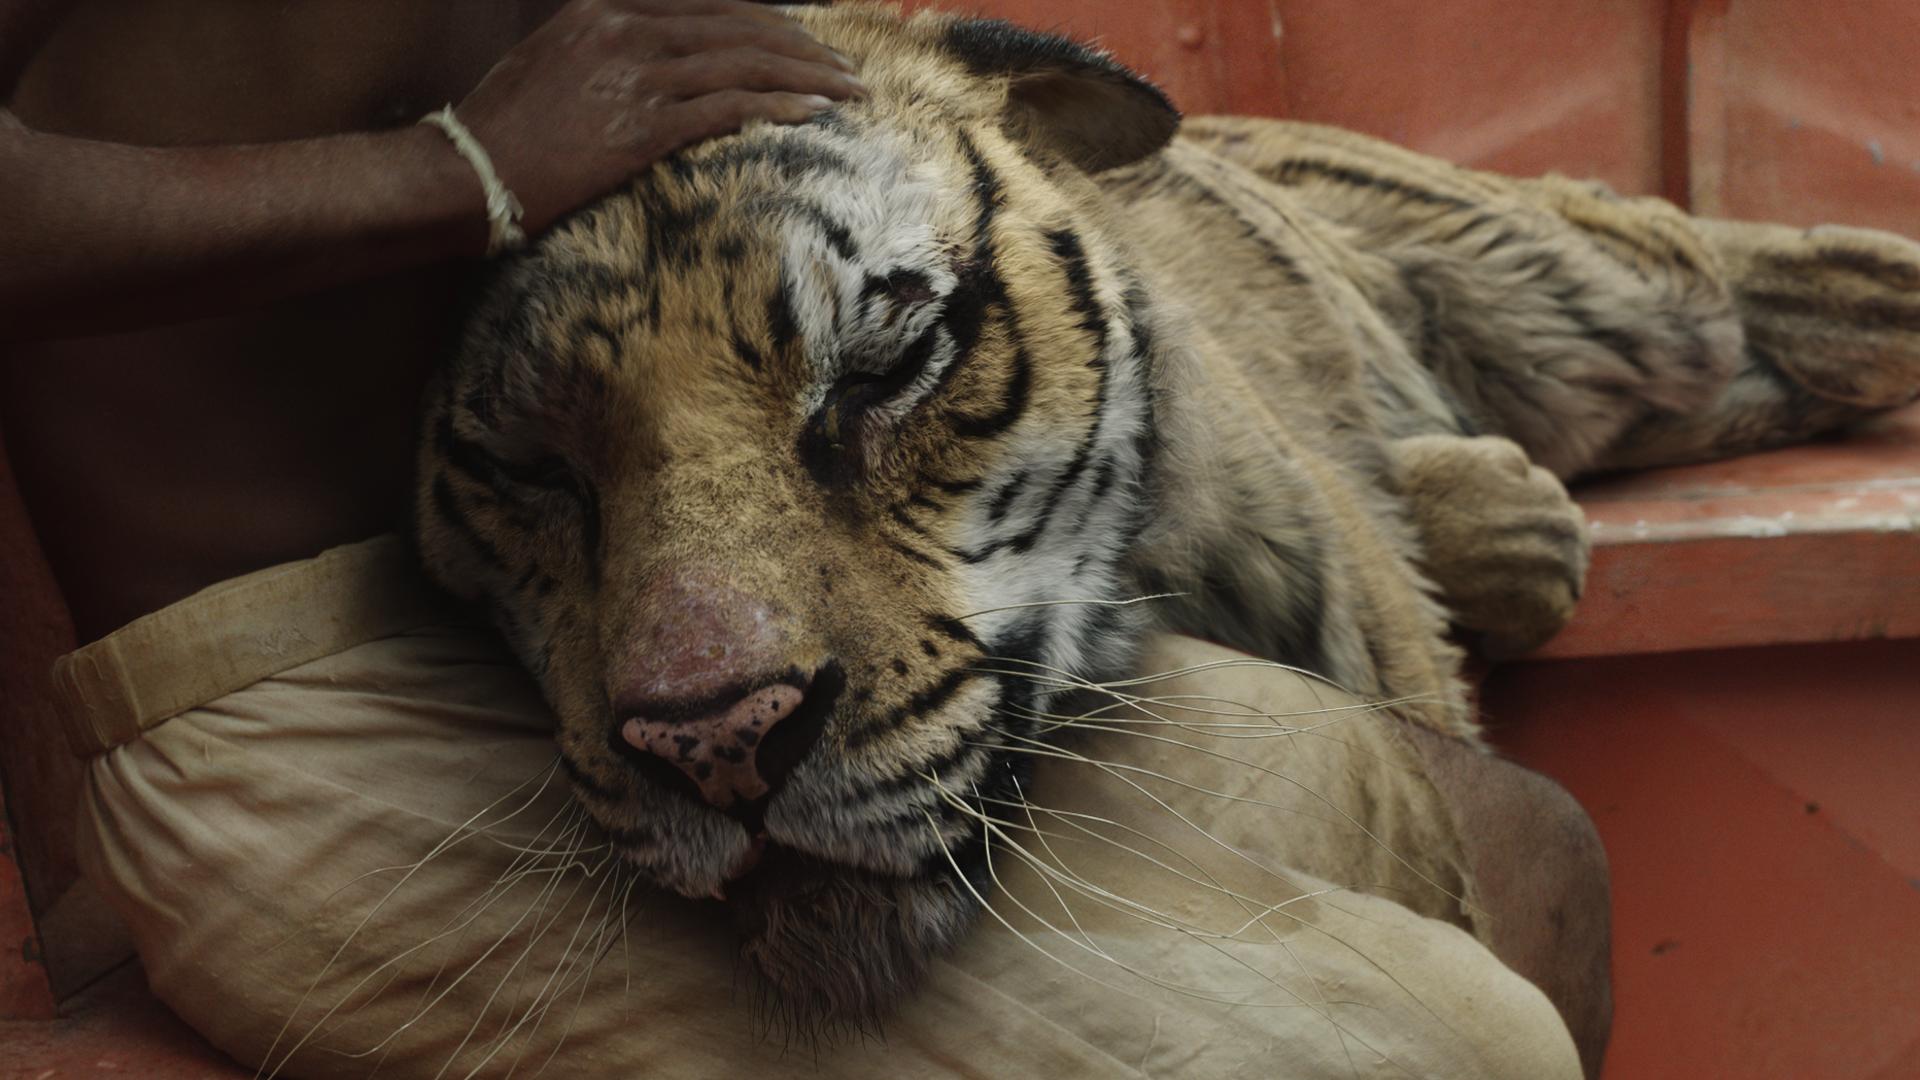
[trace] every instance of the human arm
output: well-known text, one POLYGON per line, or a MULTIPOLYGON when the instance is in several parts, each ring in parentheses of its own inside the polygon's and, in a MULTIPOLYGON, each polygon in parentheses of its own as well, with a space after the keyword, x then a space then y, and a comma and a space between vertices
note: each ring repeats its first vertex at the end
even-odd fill
MULTIPOLYGON (((482 190, 473 170, 441 132, 425 127, 254 145, 148 148, 36 132, 0 111, 0 340, 110 331, 213 315, 386 272, 486 250, 487 226, 482 190)), ((508 54, 455 109, 525 208, 530 234, 645 168, 674 149, 758 118, 791 123, 861 90, 846 63, 775 12, 732 0, 574 0, 508 54)), ((44 2, 0 3, 0 30, 44 2)), ((0 57, 0 93, 13 82, 0 57)))

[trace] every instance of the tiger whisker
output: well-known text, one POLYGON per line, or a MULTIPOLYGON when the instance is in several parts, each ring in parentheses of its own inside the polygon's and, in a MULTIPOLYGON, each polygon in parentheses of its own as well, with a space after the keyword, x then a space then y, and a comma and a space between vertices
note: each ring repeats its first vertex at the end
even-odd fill
MULTIPOLYGON (((474 824, 536 779, 541 783, 521 806, 485 828, 491 828, 518 815, 537 802, 558 770, 558 755, 545 769, 532 775, 464 820, 407 870, 363 916, 331 954, 292 1008, 262 1058, 262 1065, 256 1072, 256 1080, 273 1080, 299 1050, 304 1047, 321 1025, 340 1008, 339 1002, 310 1027, 307 1033, 269 1069, 266 1064, 273 1061, 278 1048, 307 1001, 346 951, 371 921, 400 890, 424 867, 476 832, 474 824)), ((363 874, 330 893, 322 902, 323 906, 356 882, 371 875, 363 874)), ((368 981, 364 979, 349 994, 355 993, 368 981)))
MULTIPOLYGON (((1032 748, 1005 746, 1001 748, 1091 765, 1141 793, 1160 808, 1210 843, 1285 886, 1298 892, 1308 891, 1263 862, 1221 839, 1131 778, 1120 774, 1125 771, 1141 772, 1174 784, 1235 801, 1242 801, 1265 807, 1283 809, 1256 799, 1232 796, 1206 789, 1142 767, 1100 761, 1073 752, 1036 743, 1032 748)), ((1342 939, 1290 913, 1289 918, 1345 944, 1342 939)), ((1336 905, 1329 905, 1350 915, 1336 905)))
MULTIPOLYGON (((923 810, 941 851, 954 871, 955 877, 986 913, 1023 943, 1049 960, 1077 976, 1116 993, 1150 1004, 1133 990, 1092 974, 1062 959, 1038 943, 1029 935, 1013 925, 1004 915, 991 905, 960 868, 931 814, 923 810)), ((1296 1007, 1295 1003, 1278 1003, 1267 1007, 1296 1007)), ((1069 936, 1061 935, 1065 940, 1075 944, 1069 936)), ((1228 1005, 1240 1005, 1244 1003, 1228 1001, 1228 1005)), ((1036 921, 1045 922, 1036 916, 1036 921)), ((1143 977, 1143 981, 1153 981, 1143 977)))
MULTIPOLYGON (((1145 701, 1197 698, 1234 706, 1236 711, 1213 713, 1251 718, 1284 719, 1292 716, 1347 711, 1368 711, 1403 704, 1439 701, 1438 696, 1430 694, 1405 695, 1391 699, 1361 700, 1349 705, 1324 707, 1284 713, 1269 713, 1237 701, 1207 695, 1135 696, 1122 693, 1118 688, 1160 681, 1218 666, 1239 665, 1242 661, 1220 661, 1167 673, 1130 679, 1096 682, 1067 671, 1019 658, 989 657, 990 660, 1009 660, 1032 665, 1055 674, 1045 678, 1030 672, 980 668, 974 670, 1003 677, 1022 678, 1039 685, 1062 689, 1073 689, 1104 694, 1122 704, 1133 704, 1145 701)), ((1261 666, 1276 666, 1291 671, 1312 675, 1299 669, 1258 661, 1261 666)), ((1189 711, 1210 712, 1182 705, 1189 711)), ((1358 697, 1343 689, 1342 693, 1358 697)), ((1312 676, 1324 682, 1324 677, 1312 676)))
MULTIPOLYGON (((1199 934, 1210 935, 1216 933, 1183 921, 1138 902, 1111 893, 1077 875, 1072 875, 1085 888, 1090 899, 1099 900, 1101 896, 1109 897, 1116 903, 1130 906, 1132 910, 1124 911, 1166 929, 1184 929, 1199 934)), ((1033 832, 1038 836, 1070 840, 1074 838, 1023 825, 1017 822, 986 814, 968 803, 935 776, 923 774, 933 784, 943 799, 964 815, 992 829, 1001 830, 1012 828, 1033 832)), ((1047 876, 1070 871, 1064 860, 1055 855, 1053 865, 1043 863, 1034 868, 1047 876)), ((1006 800, 987 798, 975 790, 973 796, 981 801, 990 801, 1020 809, 1029 808, 1006 800)), ((1125 845, 1115 845, 1130 851, 1125 845)))
MULTIPOLYGON (((561 916, 558 912, 551 918, 545 918, 546 911, 557 891, 560 878, 556 876, 544 885, 531 937, 502 974, 494 989, 480 1008, 462 1039, 449 1054, 447 1060, 435 1075, 435 1080, 444 1075, 473 1036, 508 982, 561 916)), ((524 916, 471 965, 413 1020, 408 1021, 409 1026, 442 1000, 491 953, 507 940, 525 918, 524 916)), ((572 889, 561 903, 562 912, 585 884, 585 878, 576 878, 572 889)), ((615 857, 609 853, 593 870, 585 872, 587 879, 594 876, 615 857)))
POLYGON ((1109 599, 1091 599, 1047 600, 1019 603, 978 610, 955 617, 960 621, 1005 611, 1058 606, 1093 606, 1126 607, 1154 600, 1183 597, 1191 594, 1184 592, 1167 592, 1117 600, 1109 599))
MULTIPOLYGON (((1020 747, 1003 744, 1000 748, 1091 765, 1139 792, 1164 811, 1209 842, 1296 892, 1309 892, 1263 862, 1221 839, 1131 778, 1121 774, 1126 771, 1137 771, 1183 787, 1233 801, 1240 801, 1271 808, 1286 809, 1260 800, 1217 792, 1141 767, 1105 762, 1019 736, 1012 736, 1033 746, 1020 747)), ((1350 942, 1326 929, 1295 914, 1282 912, 1287 918, 1328 938, 1362 959, 1444 1024, 1445 1020, 1399 979, 1350 942)), ((1360 916, 1337 905, 1328 905, 1357 920, 1360 916)), ((1382 843, 1381 848, 1397 859, 1399 855, 1382 843)), ((1442 887, 1442 894, 1453 895, 1442 887)))
POLYGON ((1364 715, 1389 708, 1405 699, 1354 706, 1336 707, 1299 714, 1273 714, 1275 719, 1290 715, 1339 714, 1315 724, 1292 726, 1264 723, 1231 724, 1212 721, 1183 721, 1160 716, 1147 706, 1167 703, 1165 698, 1127 698, 1097 708, 1077 713, 1064 713, 1019 706, 1000 709, 1004 714, 1022 716, 1041 725, 1034 733, 1044 735, 1063 729, 1084 726, 1087 720, 1098 719, 1105 723, 1171 727, 1224 739, 1254 740, 1300 736, 1319 736, 1327 729, 1346 722, 1356 715, 1364 715), (1147 713, 1145 717, 1120 715, 1122 708, 1147 713), (1234 734, 1239 731, 1254 732, 1250 734, 1234 734))
MULTIPOLYGON (((1292 996, 1298 1000, 1291 1002, 1249 1002, 1234 1000, 1227 1000, 1212 996, 1223 992, 1217 991, 1211 991, 1204 988, 1190 988, 1193 994, 1207 1000, 1238 1006, 1250 1005, 1256 1007, 1305 1007, 1311 1009, 1337 1031, 1341 1033, 1343 1040, 1343 1048, 1345 1045, 1344 1039, 1349 1036, 1381 1057, 1383 1061, 1392 1062, 1391 1056, 1373 1046, 1356 1033, 1348 1029, 1327 1011, 1327 1007, 1331 1005, 1337 1005, 1361 1007, 1371 1007, 1363 1002, 1328 999, 1323 992, 1319 994, 1320 1001, 1308 1001, 1304 996, 1279 982, 1272 976, 1260 970, 1244 958, 1236 955, 1219 944, 1217 940, 1213 940, 1217 935, 1191 927, 1180 920, 1174 919, 1147 906, 1125 898, 1115 896, 1115 899, 1125 904, 1143 911, 1149 911, 1161 917, 1157 920, 1153 919, 1143 919, 1153 925, 1157 925, 1176 931, 1194 939, 1217 954, 1236 966, 1244 969, 1265 983, 1292 996)), ((1087 893, 1087 889, 1091 888, 1108 896, 1115 895, 1100 888, 1095 884, 1087 881, 1084 876, 1073 872, 1069 866, 1054 853, 1053 857, 1059 865, 1057 867, 1051 866, 1044 860, 1040 860, 1011 837, 999 832, 1001 840, 1019 856, 1024 859, 1029 866, 1042 874, 1042 881, 1054 895, 1057 903, 1059 903, 1083 938, 1087 939, 1086 944, 1079 946, 1097 955, 1118 967, 1148 982, 1176 992, 1181 992, 1181 988, 1164 980, 1159 980, 1136 969, 1113 957, 1104 950, 1093 944, 1090 937, 1079 923, 1077 917, 1073 915, 1071 906, 1066 903, 1059 893, 1046 878, 1054 875, 1055 871, 1063 872, 1065 876, 1060 879, 1065 884, 1098 902, 1102 902, 1108 907, 1137 918, 1141 917, 1136 911, 1118 907, 1111 903, 1106 903, 1098 896, 1087 893)), ((987 849, 989 875, 1001 889, 1002 893, 1006 895, 1038 922, 1078 946, 1078 942, 1073 942, 1071 937, 1063 933, 1025 905, 1014 895, 1006 889, 1004 883, 1000 881, 991 861, 991 836, 1000 830, 990 827, 987 849)), ((1134 996, 1129 991, 1097 978, 1076 967, 1061 960, 1040 947, 1035 943, 1021 935, 1028 944, 1080 975, 1109 988, 1134 996)), ((1272 912, 1286 913, 1281 910, 1294 902, 1345 890, 1338 887, 1332 887, 1325 890, 1301 895, 1280 904, 1270 906, 1261 904, 1257 901, 1252 902, 1257 906, 1269 907, 1272 912)), ((1316 927, 1302 919, 1295 916, 1287 916, 1300 924, 1323 934, 1337 941, 1338 937, 1316 927)), ((953 791, 938 780, 937 776, 927 776, 942 792, 943 796, 951 798, 955 797, 953 791)), ((1273 939, 1275 943, 1283 945, 1290 956, 1294 957, 1297 963, 1297 955, 1293 953, 1290 947, 1286 947, 1283 939, 1274 934, 1271 928, 1267 928, 1269 937, 1273 939)), ((1029 810, 1039 809, 1043 812, 1053 812, 1040 808, 1034 808, 1031 803, 1024 802, 1017 804, 1029 810)), ((992 801, 1007 805, 1014 805, 1011 801, 1002 799, 993 799, 992 801)), ((1122 849, 1137 854, 1141 854, 1127 845, 1119 844, 1122 849)), ((961 803, 959 808, 963 811, 971 811, 972 808, 961 803)), ((1000 918, 998 912, 992 912, 1003 924, 1007 926, 1005 918, 1000 918)), ((1093 834, 1096 839, 1112 841, 1108 838, 1093 834)), ((1263 917, 1253 920, 1264 927, 1263 917)), ((1389 979, 1393 979, 1392 974, 1382 971, 1389 979)), ((1221 889, 1221 890, 1235 896, 1228 890, 1221 889)), ((1251 988, 1245 992, 1254 992, 1251 988)), ((986 801, 986 797, 982 796, 983 801, 986 801)), ((1016 781, 1016 791, 1019 789, 1016 781)), ((1015 934, 1021 934, 1016 929, 1015 934)), ((976 790, 976 796, 980 796, 976 790)), ((1053 853, 1049 849, 1049 855, 1053 853)), ((1373 963, 1370 959, 1368 963, 1373 963)), ((1200 864, 1195 863, 1196 867, 1200 864)), ((1179 875, 1185 877, 1188 875, 1179 875)), ((1009 929, 1013 928, 1009 925, 1009 929)))
MULTIPOLYGON (((987 865, 989 876, 1004 896, 1042 926, 1068 943, 1149 984, 1174 993, 1212 1003, 1244 1007, 1275 1008, 1309 1007, 1305 1001, 1281 1002, 1251 1002, 1227 995, 1248 993, 1253 991, 1223 991, 1191 986, 1162 978, 1126 962, 1087 940, 1083 941, 1064 931, 1033 909, 1007 888, 999 876, 991 858, 992 839, 996 836, 1012 850, 1025 856, 1029 864, 1037 870, 1046 865, 997 827, 989 826, 987 834, 987 865)), ((1049 884, 1049 888, 1078 930, 1078 921, 1062 897, 1049 884)), ((1069 968, 1084 976, 1086 973, 1068 964, 1069 968)), ((1182 931, 1177 925, 1165 928, 1182 931)))
MULTIPOLYGON (((1478 907, 1433 879, 1414 865, 1350 813, 1308 785, 1282 772, 1216 750, 1149 732, 1111 728, 1101 724, 1086 725, 1086 729, 1126 735, 1192 751, 1250 769, 1283 782, 1307 795, 1330 810, 1420 880, 1471 910, 1480 911, 1478 907)), ((1242 801, 1255 801, 1218 792, 1208 792, 1219 797, 1242 801)), ((1191 785, 1182 785, 1198 791, 1207 790, 1191 785)), ((1026 741, 1025 737, 1013 735, 1026 741)))
MULTIPOLYGON (((1242 930, 1251 925, 1258 925, 1265 929, 1275 945, 1279 945, 1301 970, 1318 996, 1318 1001, 1310 1001, 1293 989, 1281 983, 1273 976, 1261 970, 1246 959, 1225 948, 1215 940, 1209 940, 1217 935, 1197 931, 1181 920, 1169 920, 1178 924, 1172 928, 1193 938, 1218 955, 1277 989, 1289 994, 1312 1007, 1312 1011, 1320 1015, 1336 1032, 1342 1040, 1342 1047, 1347 1055, 1351 1073, 1355 1069, 1350 1050, 1346 1044, 1346 1039, 1350 1034, 1358 1041, 1372 1049, 1378 1054, 1379 1050, 1369 1045, 1355 1033, 1350 1031, 1326 1011, 1329 1006, 1336 1005, 1367 1007, 1365 1003, 1348 1000, 1330 1000, 1310 973, 1299 960, 1298 956, 1287 941, 1265 925, 1264 921, 1267 915, 1275 912, 1297 901, 1344 890, 1339 887, 1331 887, 1316 893, 1309 893, 1275 905, 1266 905, 1266 911, 1259 913, 1248 912, 1251 917, 1248 923, 1242 925, 1242 930)), ((1052 859, 1076 881, 1091 885, 1084 876, 1070 871, 1063 859, 1042 838, 1042 845, 1052 859)), ((1029 820, 1036 807, 1026 800, 1023 789, 1016 778, 1015 783, 1016 793, 1020 795, 1022 807, 1028 812, 1029 820)), ((1154 910, 1131 900, 1115 896, 1116 899, 1127 905, 1150 911, 1154 910)), ((1016 845, 1016 850, 1028 857, 1028 861, 1037 869, 1043 869, 1042 864, 1033 860, 1029 854, 1016 845)), ((1062 901, 1057 892, 1050 887, 1055 894, 1056 901, 1060 902, 1071 918, 1071 909, 1062 901)), ((1136 855, 1142 855, 1127 845, 1116 845, 1136 855)), ((1234 934, 1227 936, 1227 940, 1238 940, 1238 930, 1234 934)), ((1098 890, 1109 897, 1114 895, 1103 889, 1098 890)), ((1391 1061, 1389 1056, 1382 1054, 1383 1059, 1391 1061)), ((1239 896, 1226 890, 1222 890, 1232 896, 1239 896)), ((1096 834, 1089 834, 1101 839, 1107 839, 1096 834)), ((1079 928, 1078 920, 1074 919, 1076 928, 1079 928)), ((1122 908, 1123 913, 1132 914, 1122 908)), ((1113 909, 1113 904, 1105 905, 1113 909)), ((1253 906, 1260 906, 1257 901, 1253 906)), ((977 789, 974 794, 979 797, 977 789)), ((1242 908, 1249 906, 1243 903, 1242 908)), ((1035 833, 1044 837, 1043 833, 1035 833)))
MULTIPOLYGON (((613 942, 609 940, 580 979, 581 990, 569 1015, 567 1026, 533 1075, 537 1078, 550 1065, 572 1032, 589 983, 587 979, 612 950, 613 942)), ((619 901, 619 917, 613 928, 623 948, 623 978, 630 993, 631 977, 630 954, 624 951, 628 940, 627 930, 628 922, 627 904, 639 882, 637 875, 629 874, 619 901)), ((518 1059, 514 1067, 518 1067, 518 1059)))
MULTIPOLYGON (((1236 964, 1266 978, 1265 974, 1247 965, 1243 959, 1218 948, 1215 941, 1235 941, 1252 944, 1240 936, 1250 927, 1259 926, 1277 943, 1282 940, 1264 921, 1269 915, 1282 914, 1303 925, 1309 925, 1286 911, 1293 904, 1352 890, 1344 886, 1334 886, 1301 894, 1278 903, 1266 903, 1214 884, 1209 886, 1177 871, 1176 875, 1234 899, 1244 909, 1256 906, 1260 911, 1248 911, 1249 919, 1230 933, 1200 927, 1132 899, 1115 894, 1071 871, 1064 859, 1044 844, 1060 870, 1068 871, 1072 880, 1064 883, 1109 908, 1161 927, 1183 933, 1200 940, 1236 964)), ((1091 832, 1091 838, 1108 842, 1124 851, 1160 865, 1164 865, 1133 848, 1091 832)), ((1052 869, 1043 862, 1034 868, 1043 872, 1052 869)), ((1035 808, 1047 813, 1046 808, 1035 808)))
POLYGON ((1201 794, 1232 802, 1238 802, 1331 824, 1334 820, 1297 807, 1291 807, 1248 795, 1233 794, 1190 782, 1144 766, 1119 762, 1104 762, 1046 743, 1031 739, 1007 728, 989 725, 990 730, 1029 745, 993 744, 964 740, 970 745, 1091 765, 1111 774, 1116 771, 1138 774, 1201 794))
MULTIPOLYGON (((1097 683, 1078 685, 1061 682, 1056 684, 1094 690, 1112 698, 1081 716, 1110 715, 1140 703, 1158 704, 1206 716, 1227 716, 1250 722, 1233 724, 1225 721, 1153 721, 1203 728, 1244 728, 1288 734, 1313 729, 1280 724, 1276 721, 1302 717, 1381 711, 1402 704, 1431 700, 1431 695, 1410 695, 1394 698, 1276 712, 1266 712, 1247 704, 1213 695, 1132 695, 1109 690, 1097 683), (1212 702, 1233 708, 1204 708, 1192 702, 1212 702)), ((1015 677, 1027 677, 1020 673, 975 669, 984 673, 1015 677)), ((1036 713, 1068 721, 1081 717, 1069 714, 1036 713)), ((1129 718, 1126 722, 1149 722, 1129 718)), ((1116 723, 1123 718, 1110 716, 1116 723)))
MULTIPOLYGON (((393 864, 372 869, 357 875, 332 890, 320 900, 318 906, 324 908, 343 892, 364 880, 398 870, 417 871, 442 853, 472 835, 478 835, 517 816, 536 802, 558 768, 558 755, 545 770, 534 774, 460 823, 425 855, 410 863, 393 864), (536 779, 542 780, 541 786, 520 806, 497 821, 475 829, 472 824, 536 779)), ((269 953, 299 935, 300 931, 293 931, 268 948, 269 953)), ((341 945, 342 950, 351 942, 350 938, 341 945)), ((324 969, 316 979, 324 976, 324 969)), ((404 878, 394 888, 404 883, 404 878)))
MULTIPOLYGON (((1166 842, 1116 820, 1099 816, 1024 803, 1019 808, 1057 818, 1081 833, 1083 837, 1113 846, 1189 883, 1231 899, 1244 908, 1255 907, 1261 909, 1257 915, 1231 932, 1219 932, 1222 938, 1237 940, 1245 930, 1262 922, 1267 915, 1277 913, 1295 902, 1343 892, 1357 891, 1357 886, 1335 886, 1307 893, 1276 904, 1270 904, 1224 885, 1198 862, 1166 842), (1188 863, 1208 878, 1203 880, 1148 853, 1083 825, 1071 818, 1082 818, 1128 832, 1164 849, 1188 863)), ((1056 832, 1035 830, 1040 834, 1073 841, 1081 838, 1065 837, 1056 832)), ((1010 801, 982 795, 981 801, 1010 805, 1010 801)), ((1371 890, 1385 887, 1365 886, 1371 890)))
MULTIPOLYGON (((522 881, 536 875, 548 875, 548 879, 520 915, 493 944, 438 994, 434 993, 445 970, 445 961, 422 993, 424 1005, 378 1043, 359 1052, 335 1052, 346 1057, 364 1057, 381 1049, 423 1017, 511 935, 557 887, 563 873, 580 865, 571 861, 555 866, 529 865, 517 872, 510 870, 495 881, 483 895, 488 899, 471 901, 461 913, 471 912, 470 916, 387 960, 346 992, 337 1005, 315 1023, 314 1030, 327 1021, 344 1003, 353 999, 374 975, 399 963, 409 956, 442 939, 462 932, 522 881)), ((561 835, 580 835, 580 814, 570 812, 567 816, 571 823, 561 835)))
POLYGON ((602 896, 612 886, 615 892, 624 887, 617 865, 603 880, 590 898, 568 942, 543 985, 535 994, 516 1022, 496 1036, 490 1049, 466 1074, 468 1080, 479 1072, 532 1019, 533 1024, 522 1041, 520 1053, 508 1071, 508 1077, 515 1071, 555 1001, 572 985, 574 972, 590 954, 596 956, 581 972, 580 979, 583 984, 598 960, 596 948, 608 924, 610 907, 600 909, 599 921, 583 943, 581 933, 594 913, 602 896))
MULTIPOLYGON (((536 989, 517 1019, 508 1026, 505 1019, 486 1052, 465 1076, 472 1077, 513 1040, 514 1036, 531 1020, 534 1026, 529 1029, 509 1074, 516 1069, 529 1043, 543 1023, 549 1007, 571 983, 571 973, 589 953, 606 921, 606 911, 601 909, 595 928, 583 943, 581 935, 595 914, 599 899, 616 877, 610 873, 596 888, 584 906, 569 938, 558 958, 551 966, 544 983, 536 989)), ((560 920, 562 913, 558 911, 515 962, 515 967, 533 952, 548 930, 560 920)), ((509 1005, 507 1013, 510 1019, 515 1009, 509 1005)))
POLYGON ((1166 671, 1094 683, 1063 668, 1022 657, 990 655, 985 660, 1023 665, 1040 670, 1089 688, 1112 688, 1142 685, 1225 669, 1249 667, 1290 672, 1354 697, 1361 696, 1321 673, 1280 662, 1253 657, 1239 657, 1210 661, 1166 671))

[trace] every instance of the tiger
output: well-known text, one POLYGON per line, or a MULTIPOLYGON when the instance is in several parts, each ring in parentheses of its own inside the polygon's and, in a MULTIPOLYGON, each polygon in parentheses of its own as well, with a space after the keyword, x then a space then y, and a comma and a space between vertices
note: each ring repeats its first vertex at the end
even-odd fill
POLYGON ((871 93, 795 126, 758 125, 680 152, 497 265, 427 398, 418 453, 417 548, 431 578, 489 615, 556 713, 559 760, 577 799, 627 864, 664 889, 731 907, 749 965, 776 995, 826 1020, 880 1017, 977 918, 988 880, 980 825, 931 778, 980 806, 1018 791, 1025 766, 1008 739, 1071 736, 1038 720, 1070 706, 1073 688, 1125 673, 1149 631, 1188 633, 1310 672, 1440 734, 1479 738, 1461 671, 1468 645, 1499 656, 1534 648, 1571 617, 1590 555, 1583 519, 1564 484, 1585 475, 1732 455, 1802 439, 1913 399, 1920 386, 1920 246, 1886 233, 1715 221, 1565 177, 1514 179, 1457 167, 1359 135, 1297 121, 1181 115, 1160 89, 1094 47, 997 21, 855 3, 789 12, 808 32, 857 62, 871 93))

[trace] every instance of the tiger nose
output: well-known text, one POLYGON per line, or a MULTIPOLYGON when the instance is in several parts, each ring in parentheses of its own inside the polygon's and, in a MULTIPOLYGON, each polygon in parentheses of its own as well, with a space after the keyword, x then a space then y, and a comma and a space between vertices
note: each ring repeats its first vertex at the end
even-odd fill
POLYGON ((825 723, 826 708, 808 706, 813 679, 795 672, 748 691, 726 693, 696 704, 663 701, 623 702, 620 737, 633 748, 654 759, 669 764, 694 785, 700 798, 714 807, 724 809, 765 798, 778 789, 792 769, 819 738, 825 723))

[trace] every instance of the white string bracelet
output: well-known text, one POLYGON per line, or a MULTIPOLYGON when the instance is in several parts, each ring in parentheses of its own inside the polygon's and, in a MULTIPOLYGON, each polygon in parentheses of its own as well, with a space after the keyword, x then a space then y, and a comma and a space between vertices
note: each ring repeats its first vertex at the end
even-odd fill
POLYGON ((526 236, 519 224, 524 212, 516 197, 499 179, 484 148, 454 113, 450 104, 440 110, 427 114, 418 122, 440 128, 474 170, 483 187, 490 231, 487 254, 490 258, 502 252, 517 250, 526 244, 526 236))

